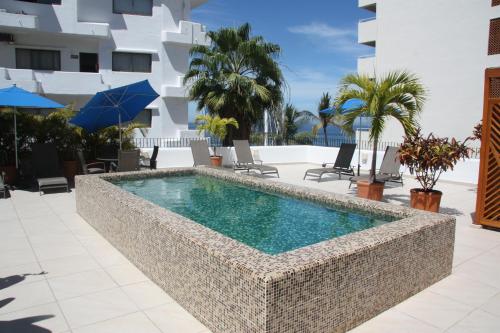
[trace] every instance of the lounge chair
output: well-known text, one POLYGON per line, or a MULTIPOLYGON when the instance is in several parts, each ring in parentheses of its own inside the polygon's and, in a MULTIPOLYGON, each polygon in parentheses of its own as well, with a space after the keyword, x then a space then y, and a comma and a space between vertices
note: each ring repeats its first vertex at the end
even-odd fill
POLYGON ((3 198, 6 198, 7 192, 7 188, 4 182, 4 172, 0 173, 0 193, 1 193, 3 198))
POLYGON ((118 160, 117 164, 113 163, 111 165, 113 171, 118 172, 123 172, 136 171, 140 170, 140 165, 139 161, 140 155, 140 150, 137 149, 133 150, 127 150, 129 151, 121 150, 118 151, 118 160))
MULTIPOLYGON (((402 173, 400 173, 399 147, 395 147, 387 146, 381 165, 380 169, 376 175, 376 179, 380 181, 389 182, 393 182, 400 183, 403 187, 403 182, 402 173)), ((370 178, 367 174, 363 176, 359 176, 351 177, 350 180, 349 188, 351 188, 352 184, 360 180, 366 180, 370 178)))
POLYGON ((106 167, 104 162, 99 162, 89 163, 87 164, 82 150, 78 150, 77 153, 78 158, 80 163, 83 174, 87 175, 90 174, 98 174, 105 173, 106 171, 106 167))
POLYGON ((157 165, 157 157, 159 149, 159 146, 154 146, 153 152, 150 158, 147 158, 141 157, 140 163, 140 167, 143 168, 148 168, 152 170, 156 169, 157 165))
POLYGON ((252 154, 248 140, 233 140, 237 160, 234 164, 234 170, 247 170, 248 173, 251 170, 255 170, 260 171, 261 175, 270 174, 276 174, 279 179, 279 173, 277 168, 272 166, 264 165, 262 160, 254 160, 252 154), (257 161, 259 163, 254 163, 257 161))
POLYGON ((316 168, 307 170, 303 178, 304 180, 308 176, 317 177, 319 182, 324 174, 338 174, 340 180, 341 175, 345 175, 354 176, 354 172, 351 163, 356 148, 356 144, 351 144, 343 143, 340 147, 339 152, 335 161, 332 168, 327 166, 333 163, 324 163, 322 168, 316 168))
POLYGON ((51 144, 34 144, 32 147, 32 160, 35 176, 37 180, 38 188, 41 196, 45 189, 64 188, 69 192, 68 180, 64 177, 60 167, 59 159, 57 153, 55 145, 51 144))
POLYGON ((193 166, 198 166, 202 165, 207 166, 211 166, 210 151, 209 153, 208 142, 205 140, 191 140, 190 143, 193 160, 194 161, 193 166))

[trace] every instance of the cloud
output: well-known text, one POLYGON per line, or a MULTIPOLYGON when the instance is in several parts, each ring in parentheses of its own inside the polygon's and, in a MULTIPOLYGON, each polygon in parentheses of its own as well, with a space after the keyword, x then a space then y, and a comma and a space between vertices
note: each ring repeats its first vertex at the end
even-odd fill
POLYGON ((302 68, 295 71, 286 69, 285 74, 289 90, 289 94, 290 102, 300 109, 306 109, 311 111, 315 111, 318 103, 323 92, 328 92, 332 95, 335 96, 338 87, 338 83, 340 75, 336 73, 320 71, 312 68, 302 68))
POLYGON ((333 52, 341 52, 358 53, 363 49, 357 42, 357 31, 353 29, 334 27, 325 23, 319 22, 313 22, 306 25, 293 26, 288 28, 288 31, 294 34, 304 36, 307 38, 317 46, 325 50, 333 52))

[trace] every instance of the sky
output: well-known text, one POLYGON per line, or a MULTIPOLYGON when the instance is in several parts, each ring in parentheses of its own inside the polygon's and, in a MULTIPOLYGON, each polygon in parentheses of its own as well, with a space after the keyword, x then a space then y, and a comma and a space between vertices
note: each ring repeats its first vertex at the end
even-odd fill
MULTIPOLYGON (((357 44, 357 26, 360 19, 371 17, 374 13, 358 8, 358 0, 311 0, 307 1, 289 0, 208 0, 206 3, 192 11, 192 21, 205 25, 208 30, 216 30, 222 27, 235 27, 247 22, 251 23, 253 35, 262 35, 267 41, 279 44, 283 50, 279 60, 288 88, 285 101, 293 104, 301 110, 316 111, 319 100, 324 91, 335 96, 340 78, 347 73, 356 72, 356 65, 358 56, 371 54, 375 51, 370 47, 357 44)), ((194 118, 195 106, 190 104, 190 121, 194 118)))

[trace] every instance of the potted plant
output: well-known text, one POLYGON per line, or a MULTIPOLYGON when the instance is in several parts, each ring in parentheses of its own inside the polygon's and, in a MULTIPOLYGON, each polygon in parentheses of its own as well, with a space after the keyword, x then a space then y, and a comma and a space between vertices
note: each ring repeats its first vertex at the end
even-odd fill
MULTIPOLYGON (((202 131, 206 131, 218 139, 222 142, 227 134, 227 127, 230 125, 238 129, 238 122, 233 118, 221 118, 218 116, 213 117, 209 115, 198 115, 195 120, 197 127, 198 133, 201 133, 202 131)), ((214 154, 211 158, 212 165, 217 167, 222 165, 222 156, 218 155, 217 156, 215 142, 213 146, 213 152, 214 154)))
POLYGON ((348 75, 341 80, 341 87, 336 103, 339 110, 348 100, 359 100, 358 106, 345 110, 343 130, 348 133, 353 133, 353 127, 359 116, 370 117, 372 122, 369 134, 370 141, 373 142, 373 149, 370 174, 366 181, 357 181, 357 193, 359 197, 375 200, 381 200, 383 195, 384 183, 376 180, 377 154, 379 139, 389 119, 393 118, 401 124, 406 134, 413 133, 417 125, 416 118, 421 111, 425 98, 425 90, 417 77, 404 71, 394 71, 382 77, 371 79, 368 75, 352 74, 348 75))
POLYGON ((417 180, 420 184, 422 188, 415 188, 410 190, 411 197, 410 199, 411 207, 413 208, 435 212, 439 211, 442 192, 434 189, 434 188, 442 173, 448 170, 452 170, 459 160, 468 158, 471 150, 466 146, 467 138, 463 143, 453 139, 435 137, 432 133, 425 137, 421 134, 420 128, 415 133, 405 136, 404 141, 401 145, 400 150, 400 160, 402 164, 408 167, 411 174, 415 174, 417 180))

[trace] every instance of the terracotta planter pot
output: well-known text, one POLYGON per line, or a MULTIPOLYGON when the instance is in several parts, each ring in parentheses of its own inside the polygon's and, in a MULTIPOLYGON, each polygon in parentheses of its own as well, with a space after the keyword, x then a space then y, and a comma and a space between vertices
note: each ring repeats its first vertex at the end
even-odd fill
POLYGON ((222 165, 222 156, 210 156, 211 160, 212 166, 219 167, 223 166, 222 165))
POLYGON ((0 175, 2 172, 5 173, 5 183, 9 185, 14 185, 16 181, 16 176, 17 174, 16 169, 14 165, 10 165, 6 166, 0 166, 0 175))
POLYGON ((371 183, 368 181, 357 181, 357 195, 358 197, 372 200, 381 201, 383 196, 384 184, 383 182, 379 182, 371 183))
POLYGON ((70 181, 74 181, 74 177, 77 175, 78 171, 78 166, 77 161, 63 161, 63 168, 64 176, 70 181))
POLYGON ((410 203, 412 208, 434 212, 439 212, 440 203, 442 195, 441 191, 434 190, 429 192, 426 192, 421 189, 411 189, 410 192, 411 197, 410 203))

